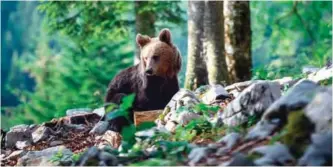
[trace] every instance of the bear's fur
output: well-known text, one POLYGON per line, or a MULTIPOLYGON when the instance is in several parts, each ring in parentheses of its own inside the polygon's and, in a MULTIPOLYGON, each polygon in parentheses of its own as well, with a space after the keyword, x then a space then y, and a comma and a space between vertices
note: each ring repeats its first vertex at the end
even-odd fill
MULTIPOLYGON (((111 102, 119 104, 124 96, 135 93, 135 99, 132 110, 137 111, 153 110, 158 109, 163 109, 171 99, 174 94, 179 90, 178 78, 177 75, 181 68, 181 57, 178 48, 174 46, 171 40, 171 34, 168 29, 164 29, 160 32, 158 37, 152 38, 138 34, 136 38, 136 41, 140 48, 140 63, 122 71, 114 77, 114 79, 110 82, 105 99, 105 102, 111 102)), ((130 116, 133 120, 133 111, 130 116)))

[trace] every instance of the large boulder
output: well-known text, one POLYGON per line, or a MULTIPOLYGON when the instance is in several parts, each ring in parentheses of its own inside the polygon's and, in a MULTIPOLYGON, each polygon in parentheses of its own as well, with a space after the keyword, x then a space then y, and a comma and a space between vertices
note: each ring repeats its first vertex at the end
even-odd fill
POLYGON ((322 165, 328 166, 332 166, 332 131, 328 131, 330 132, 313 134, 311 140, 312 140, 312 144, 308 147, 303 156, 299 159, 298 164, 298 165, 303 166, 307 165, 308 166, 324 166, 322 165))
POLYGON ((331 86, 329 87, 324 87, 319 89, 316 94, 312 101, 308 104, 304 110, 305 111, 305 115, 309 118, 311 122, 315 124, 315 128, 316 132, 332 131, 332 88, 331 86))
POLYGON ((277 82, 263 81, 259 81, 254 83, 250 86, 243 90, 242 93, 233 100, 222 113, 220 116, 222 119, 224 124, 231 126, 239 125, 246 122, 250 116, 259 116, 275 101, 281 96, 280 86, 277 82))
POLYGON ((55 146, 57 147, 52 147, 39 151, 30 151, 25 154, 25 155, 18 159, 17 165, 20 166, 51 166, 66 165, 70 165, 70 160, 68 160, 72 155, 73 154, 70 150, 63 146, 55 146), (52 161, 52 157, 53 158, 57 156, 57 154, 62 156, 57 158, 61 158, 60 159, 56 161, 52 161), (67 159, 68 161, 66 162, 62 160, 67 159))
POLYGON ((10 128, 9 132, 6 133, 5 142, 5 147, 8 148, 12 148, 16 147, 17 142, 24 142, 28 144, 28 145, 32 143, 32 132, 29 126, 30 125, 18 125, 11 128, 10 128))
POLYGON ((266 137, 272 133, 276 129, 283 126, 287 121, 289 112, 302 110, 311 102, 316 93, 317 89, 320 86, 309 80, 305 80, 303 79, 294 85, 287 93, 277 100, 271 105, 269 107, 264 113, 260 121, 256 125, 255 127, 251 129, 247 135, 246 139, 252 139, 257 138, 262 139, 266 137))

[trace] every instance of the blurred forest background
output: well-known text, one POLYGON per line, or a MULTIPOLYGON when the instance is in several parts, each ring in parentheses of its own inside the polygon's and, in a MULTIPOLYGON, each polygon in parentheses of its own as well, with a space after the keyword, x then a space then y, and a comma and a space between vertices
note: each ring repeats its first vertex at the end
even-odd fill
MULTIPOLYGON (((55 117, 64 116, 67 109, 76 108, 95 108, 103 105, 103 100, 108 83, 117 72, 134 64, 137 55, 135 40, 136 32, 154 36, 163 28, 169 28, 172 33, 174 42, 180 49, 183 59, 182 71, 179 76, 182 87, 194 88, 193 84, 187 87, 185 75, 187 68, 192 66, 187 63, 187 56, 193 56, 192 43, 188 44, 188 40, 191 39, 189 18, 206 21, 206 17, 200 17, 200 3, 195 4, 184 1, 160 1, 138 2, 122 1, 116 2, 39 2, 10 1, 1 3, 1 127, 5 129, 14 125, 24 123, 28 124, 39 123, 50 120, 55 117), (199 8, 190 9, 191 4, 199 8)), ((272 2, 254 1, 247 2, 248 14, 242 10, 244 18, 248 18, 248 39, 250 62, 248 66, 250 78, 232 79, 231 75, 227 83, 249 79, 272 79, 287 76, 298 77, 302 72, 303 66, 322 67, 332 56, 332 2, 326 1, 272 2)), ((213 26, 201 25, 211 32, 219 33, 223 32, 213 26)), ((213 15, 220 9, 216 8, 208 11, 208 15, 214 20, 213 15)), ((242 36, 243 31, 236 31, 237 35, 242 36)), ((215 37, 205 32, 207 37, 215 37)), ((209 83, 212 79, 206 76, 209 83)))

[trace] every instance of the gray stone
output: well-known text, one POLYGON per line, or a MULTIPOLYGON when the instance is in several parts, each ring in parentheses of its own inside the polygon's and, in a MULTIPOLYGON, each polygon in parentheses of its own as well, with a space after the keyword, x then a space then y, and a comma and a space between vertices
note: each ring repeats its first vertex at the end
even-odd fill
POLYGON ((194 119, 197 119, 201 117, 199 114, 192 112, 187 111, 180 113, 177 119, 177 122, 182 125, 186 125, 187 124, 194 119))
POLYGON ((264 81, 258 81, 243 90, 241 94, 232 101, 222 113, 221 116, 223 120, 223 123, 229 126, 236 126, 246 122, 250 116, 257 116, 262 114, 272 103, 278 99, 281 95, 280 85, 276 82, 264 81))
POLYGON ((93 113, 95 113, 101 117, 103 117, 105 114, 105 107, 101 107, 96 109, 95 110, 94 108, 93 113))
POLYGON ((82 156, 81 155, 79 159, 76 163, 75 161, 75 166, 98 166, 99 164, 99 156, 98 158, 100 150, 96 147, 91 147, 86 151, 84 152, 82 156))
POLYGON ((302 69, 302 73, 304 74, 308 74, 317 72, 319 69, 318 67, 311 66, 307 65, 309 66, 304 66, 302 69))
POLYGON ((267 145, 261 146, 254 148, 249 152, 252 153, 258 153, 263 155, 262 157, 255 160, 255 164, 258 165, 262 166, 267 165, 289 165, 293 162, 295 161, 295 160, 288 150, 287 146, 284 145, 279 143, 277 143, 273 145, 267 145))
POLYGON ((196 148, 192 149, 192 150, 188 156, 189 160, 190 160, 189 165, 193 166, 203 159, 207 158, 208 157, 209 149, 205 147, 200 147, 196 148))
POLYGON ((90 134, 94 134, 101 135, 105 133, 108 129, 109 125, 109 122, 107 121, 99 121, 89 133, 90 134))
POLYGON ((28 146, 32 145, 32 142, 30 141, 17 141, 15 145, 16 148, 19 149, 23 149, 28 146))
POLYGON ((112 154, 104 151, 102 151, 99 153, 99 157, 100 161, 102 161, 108 166, 113 166, 117 165, 118 162, 116 157, 112 154))
POLYGON ((34 143, 36 143, 40 141, 44 140, 50 136, 51 133, 52 135, 52 131, 49 127, 41 126, 39 127, 32 132, 32 138, 34 143))
POLYGON ((49 147, 53 147, 58 145, 62 145, 64 142, 60 140, 54 140, 56 141, 51 141, 49 145, 51 146, 49 147))
POLYGON ((7 132, 5 139, 5 147, 7 148, 11 148, 15 147, 17 142, 19 141, 24 142, 22 141, 26 141, 26 143, 31 143, 32 141, 32 136, 31 131, 28 125, 17 125, 19 126, 15 126, 10 129, 9 132, 7 132))
POLYGON ((92 109, 88 108, 77 108, 73 109, 70 109, 66 110, 66 114, 67 116, 71 116, 83 114, 91 113, 92 109))
POLYGON ((52 147, 39 151, 28 151, 25 155, 18 159, 18 161, 17 165, 20 166, 56 166, 61 165, 61 161, 51 161, 52 158, 56 156, 56 154, 60 152, 62 153, 62 157, 68 157, 72 156, 72 152, 70 150, 63 146, 55 146, 57 147, 52 147))
POLYGON ((167 105, 170 108, 171 112, 174 112, 182 106, 188 106, 186 107, 194 106, 199 103, 200 103, 200 99, 192 92, 188 90, 184 89, 180 89, 172 98, 170 101, 167 105))
POLYGON ((25 156, 24 155, 28 152, 24 150, 17 150, 15 151, 14 151, 9 155, 6 157, 5 158, 5 159, 14 160, 18 158, 19 157, 25 156))
POLYGON ((270 119, 279 117, 284 121, 280 123, 282 123, 286 121, 289 112, 292 111, 303 109, 305 106, 311 102, 319 85, 311 81, 302 79, 304 80, 301 80, 292 87, 287 93, 272 104, 265 112, 263 116, 263 119, 270 119))
POLYGON ((233 155, 232 159, 226 162, 221 164, 220 166, 255 166, 254 162, 250 159, 245 156, 245 155, 241 153, 236 153, 238 154, 233 155))
POLYGON ((261 119, 254 128, 250 130, 246 138, 249 139, 259 138, 262 139, 266 137, 270 134, 277 128, 282 126, 286 123, 288 116, 289 112, 296 111, 304 109, 306 105, 310 103, 315 95, 318 89, 319 85, 311 81, 303 79, 297 82, 291 89, 287 91, 287 93, 273 103, 264 113, 261 119))
POLYGON ((332 131, 332 87, 323 87, 325 88, 320 88, 317 92, 313 100, 306 106, 305 110, 305 114, 315 125, 316 132, 319 132, 332 131))
POLYGON ((333 69, 332 66, 329 66, 322 68, 319 70, 308 75, 307 78, 310 80, 318 83, 319 82, 327 79, 332 78, 333 69))
POLYGON ((203 97, 202 96, 202 101, 206 104, 212 104, 215 100, 228 98, 229 96, 228 92, 222 87, 224 86, 218 85, 211 85, 207 91, 202 95, 203 97))
POLYGON ((218 143, 220 143, 225 144, 224 148, 231 149, 237 144, 241 141, 241 135, 239 133, 233 132, 231 133, 230 133, 226 135, 219 140, 218 139, 218 143))
POLYGON ((245 140, 262 139, 266 138, 268 136, 273 133, 273 132, 279 125, 279 119, 274 119, 276 120, 262 120, 257 123, 254 128, 250 129, 247 135, 246 134, 245 140))
POLYGON ((207 158, 206 163, 207 165, 211 166, 215 166, 219 164, 219 161, 215 158, 207 158))
POLYGON ((300 166, 323 166, 323 165, 327 166, 327 165, 331 166, 332 164, 332 131, 329 132, 313 134, 311 138, 312 139, 312 143, 306 150, 303 156, 299 159, 298 164, 300 166))

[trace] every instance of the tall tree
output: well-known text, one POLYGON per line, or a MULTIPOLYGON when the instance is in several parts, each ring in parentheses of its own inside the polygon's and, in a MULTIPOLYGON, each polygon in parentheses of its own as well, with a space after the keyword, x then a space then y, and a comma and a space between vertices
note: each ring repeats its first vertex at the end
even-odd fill
POLYGON ((204 28, 203 21, 204 6, 204 2, 196 1, 189 1, 188 4, 188 48, 187 65, 185 83, 185 88, 193 90, 200 86, 200 85, 204 85, 208 83, 207 72, 206 65, 204 59, 202 39, 203 39, 204 28))
POLYGON ((204 24, 205 29, 204 30, 204 44, 205 54, 207 58, 207 64, 208 76, 209 84, 216 84, 229 83, 229 80, 224 53, 224 43, 223 20, 223 1, 205 1, 204 24))
POLYGON ((227 0, 229 1, 224 1, 224 19, 225 47, 226 59, 229 75, 232 82, 237 82, 251 79, 251 70, 252 66, 251 55, 251 35, 250 14, 250 10, 249 1, 231 1, 227 0))
MULTIPOLYGON (((151 2, 147 1, 135 1, 135 18, 136 16, 135 23, 135 27, 136 33, 139 33, 150 36, 154 36, 155 34, 155 21, 156 19, 155 12, 151 10, 144 10, 150 5, 149 3, 151 2)), ((136 51, 134 60, 134 64, 137 64, 140 60, 140 51, 137 45, 136 47, 136 51)))

